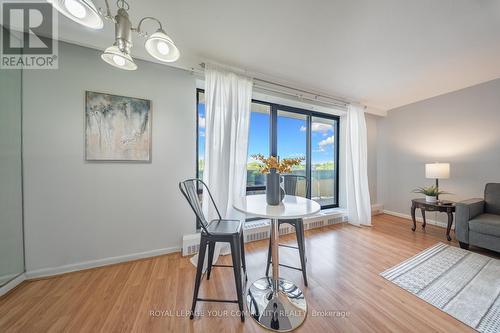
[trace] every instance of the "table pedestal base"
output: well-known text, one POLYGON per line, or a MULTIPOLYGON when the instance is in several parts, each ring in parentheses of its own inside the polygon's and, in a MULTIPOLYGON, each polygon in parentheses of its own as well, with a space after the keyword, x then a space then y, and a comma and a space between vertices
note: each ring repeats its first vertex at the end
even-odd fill
POLYGON ((303 323, 307 314, 307 306, 306 301, 302 292, 296 285, 289 281, 279 278, 279 290, 276 296, 273 292, 273 280, 270 278, 262 278, 252 283, 248 291, 247 298, 247 306, 250 316, 254 318, 259 324, 268 329, 280 332, 290 331, 295 329, 303 323))

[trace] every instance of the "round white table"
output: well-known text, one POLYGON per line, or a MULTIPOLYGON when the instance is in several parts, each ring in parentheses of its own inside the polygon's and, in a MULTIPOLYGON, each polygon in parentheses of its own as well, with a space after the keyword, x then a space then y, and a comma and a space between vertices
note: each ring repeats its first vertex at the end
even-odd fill
POLYGON ((290 331, 300 326, 306 318, 307 312, 307 303, 301 290, 293 283, 279 277, 279 228, 278 219, 293 219, 306 217, 320 212, 320 206, 317 202, 301 197, 286 195, 280 205, 274 206, 266 204, 266 194, 262 195, 251 195, 239 198, 233 205, 235 209, 248 215, 258 217, 271 219, 271 242, 272 264, 272 278, 264 277, 254 281, 247 292, 247 306, 251 316, 261 325, 268 329, 279 331, 290 331))

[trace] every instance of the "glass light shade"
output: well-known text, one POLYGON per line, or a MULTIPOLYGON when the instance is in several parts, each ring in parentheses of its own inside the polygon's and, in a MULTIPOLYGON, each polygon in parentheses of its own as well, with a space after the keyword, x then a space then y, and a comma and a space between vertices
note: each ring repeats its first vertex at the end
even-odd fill
POLYGON ((449 178, 450 174, 450 164, 448 163, 433 163, 429 164, 425 165, 426 178, 435 179, 445 179, 449 178))
POLYGON ((148 37, 145 43, 145 47, 149 54, 156 59, 165 62, 173 62, 179 59, 180 53, 171 38, 167 35, 161 30, 157 31, 148 37))
POLYGON ((101 56, 102 59, 109 64, 115 67, 126 70, 136 70, 137 66, 130 55, 123 52, 119 50, 117 46, 111 46, 106 49, 101 56))
POLYGON ((101 16, 99 12, 92 1, 93 0, 47 0, 56 9, 62 14, 72 20, 84 26, 94 29, 101 29, 103 26, 103 21, 101 16))

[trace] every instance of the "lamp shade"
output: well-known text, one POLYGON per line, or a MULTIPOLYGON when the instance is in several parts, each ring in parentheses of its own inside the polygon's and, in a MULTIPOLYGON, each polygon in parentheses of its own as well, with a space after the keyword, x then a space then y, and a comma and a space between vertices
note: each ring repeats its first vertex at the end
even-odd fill
POLYGON ((130 55, 123 52, 116 46, 110 46, 102 53, 101 57, 104 61, 113 66, 121 69, 128 70, 136 70, 137 66, 133 60, 130 55))
POLYGON ((174 62, 178 59, 180 55, 179 51, 170 37, 161 30, 158 31, 149 36, 145 43, 145 47, 149 54, 153 57, 161 61, 166 62, 174 62))
POLYGON ((99 12, 94 4, 91 0, 47 0, 56 9, 62 14, 72 20, 84 26, 94 29, 101 29, 103 26, 103 21, 99 12))
POLYGON ((450 164, 448 163, 429 163, 431 164, 426 164, 425 167, 426 178, 435 179, 446 179, 450 177, 450 164))

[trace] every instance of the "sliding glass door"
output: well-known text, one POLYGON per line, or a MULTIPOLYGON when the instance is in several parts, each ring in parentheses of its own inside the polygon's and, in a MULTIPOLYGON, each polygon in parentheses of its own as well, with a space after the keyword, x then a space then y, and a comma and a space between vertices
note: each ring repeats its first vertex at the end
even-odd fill
MULTIPOLYGON (((310 198, 318 202, 324 208, 338 207, 338 160, 339 156, 338 151, 339 144, 338 140, 339 120, 337 116, 319 113, 309 110, 254 100, 251 105, 247 167, 247 194, 265 193, 265 176, 258 172, 258 163, 251 156, 259 153, 265 156, 274 155, 280 158, 303 157, 304 161, 298 166, 292 169, 293 174, 305 176, 311 187, 307 194, 305 184, 297 187, 299 194, 310 198)), ((203 173, 205 136, 205 114, 204 91, 199 89, 197 93, 198 104, 197 109, 198 124, 197 137, 198 146, 197 153, 197 177, 201 178, 203 173)))
MULTIPOLYGON (((302 157, 304 159, 300 165, 293 168, 291 173, 296 175, 307 176, 307 150, 308 152, 307 116, 303 114, 285 111, 278 107, 277 114, 276 134, 277 136, 276 142, 277 148, 277 152, 275 155, 281 159, 302 157)), ((297 184, 296 194, 306 197, 309 195, 305 192, 307 188, 306 184, 297 184)))
POLYGON ((263 193, 265 189, 265 175, 262 175, 259 171, 258 162, 251 157, 256 154, 261 154, 265 156, 269 156, 271 147, 270 143, 271 127, 271 108, 269 104, 256 102, 254 101, 251 105, 251 110, 249 136, 247 166, 247 191, 250 194, 263 193))
POLYGON ((338 120, 313 116, 311 122, 311 198, 316 201, 322 206, 333 206, 337 205, 337 173, 338 169, 337 162, 337 137, 336 132, 338 120))
MULTIPOLYGON (((321 114, 306 110, 284 106, 276 106, 276 126, 275 141, 276 149, 272 151, 280 158, 304 157, 302 164, 292 170, 293 174, 305 176, 310 185, 309 193, 299 193, 316 201, 324 208, 338 207, 338 129, 339 119, 335 116, 321 114)), ((304 192, 307 186, 301 186, 297 188, 304 192)))

